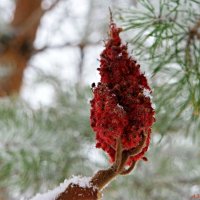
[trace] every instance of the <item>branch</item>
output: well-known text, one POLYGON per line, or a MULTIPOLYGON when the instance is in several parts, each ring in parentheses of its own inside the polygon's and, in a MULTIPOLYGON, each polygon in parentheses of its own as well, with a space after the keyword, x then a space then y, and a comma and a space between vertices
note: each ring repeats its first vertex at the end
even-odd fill
POLYGON ((118 138, 117 141, 116 147, 117 151, 116 149, 115 159, 114 166, 117 167, 121 165, 122 159, 122 147, 121 138, 118 138))
MULTIPOLYGON (((115 161, 111 167, 107 169, 103 170, 99 170, 89 181, 85 186, 80 182, 81 183, 76 183, 72 181, 71 182, 67 187, 66 185, 66 189, 58 195, 55 199, 56 200, 100 200, 102 195, 102 191, 105 187, 108 184, 118 175, 125 175, 130 173, 134 168, 137 161, 133 161, 131 165, 127 168, 125 168, 128 159, 133 156, 132 151, 130 152, 126 150, 123 151, 122 143, 121 138, 116 139, 115 151, 116 149, 115 157, 115 161)), ((143 136, 141 141, 138 146, 134 148, 135 152, 141 152, 145 143, 147 135, 143 131, 142 136, 143 136)))
POLYGON ((34 55, 50 49, 57 49, 69 47, 71 48, 72 46, 72 48, 80 46, 78 44, 74 44, 69 42, 66 42, 62 44, 52 45, 53 46, 49 45, 45 45, 44 47, 37 49, 36 48, 33 52, 34 55))
POLYGON ((124 158, 123 157, 122 146, 121 142, 121 138, 118 138, 116 141, 116 148, 115 161, 113 165, 108 169, 104 170, 101 170, 96 173, 91 180, 91 184, 98 188, 100 190, 102 190, 105 186, 106 185, 115 177, 119 174, 119 165, 120 167, 122 163, 124 158))
POLYGON ((131 165, 128 169, 124 169, 120 174, 121 175, 126 175, 130 173, 134 168, 136 163, 136 161, 134 161, 134 163, 133 161, 131 165))
MULTIPOLYGON (((16 27, 15 26, 15 31, 16 35, 23 35, 30 31, 30 29, 37 24, 39 24, 41 17, 46 13, 54 9, 56 6, 61 0, 55 0, 55 2, 50 5, 47 9, 43 9, 40 7, 37 9, 32 13, 31 14, 26 20, 24 20, 23 24, 21 24, 16 27)), ((40 0, 39 0, 40 2, 42 1, 40 0)), ((14 23, 13 25, 15 25, 14 23)))
POLYGON ((200 20, 198 20, 196 24, 192 27, 194 28, 189 29, 188 37, 187 39, 185 51, 185 59, 186 65, 189 64, 187 65, 192 65, 192 61, 191 48, 190 49, 192 41, 196 38, 195 37, 198 39, 200 39, 200 35, 199 31, 200 27, 200 20))
POLYGON ((49 7, 49 8, 43 10, 43 13, 45 13, 50 11, 54 9, 61 0, 55 0, 49 7))
POLYGON ((116 142, 116 150, 115 161, 113 165, 108 169, 104 170, 101 170, 95 174, 91 181, 92 184, 101 190, 111 181, 118 175, 125 175, 129 173, 133 170, 136 163, 136 161, 134 161, 128 169, 125 169, 125 166, 129 158, 134 156, 140 153, 143 149, 145 144, 146 144, 147 134, 143 132, 142 135, 142 139, 138 146, 137 147, 132 149, 133 150, 128 150, 122 151, 122 148, 121 139, 118 139, 116 142))
POLYGON ((70 184, 64 192, 59 195, 56 199, 57 200, 97 200, 101 198, 101 194, 98 191, 98 190, 93 187, 84 188, 76 184, 70 184))
POLYGON ((115 161, 111 167, 107 169, 103 170, 99 170, 91 179, 89 183, 90 187, 86 188, 84 188, 78 185, 74 184, 70 184, 63 193, 60 194, 58 198, 55 199, 58 200, 96 200, 101 198, 101 192, 105 187, 108 184, 117 176, 120 175, 124 175, 128 174, 134 169, 136 162, 137 161, 133 161, 131 165, 126 169, 125 166, 129 158, 134 156, 135 155, 136 155, 142 151, 145 143, 146 143, 147 133, 146 135, 143 131, 142 135, 142 139, 138 146, 135 148, 129 151, 127 150, 123 151, 122 145, 121 138, 116 139, 116 146, 115 148, 116 152, 115 157, 115 161))
POLYGON ((141 135, 142 139, 138 146, 137 147, 130 150, 128 150, 129 157, 130 156, 132 156, 133 157, 141 152, 145 146, 147 140, 147 136, 148 136, 146 132, 143 132, 141 135))
POLYGON ((94 43, 96 42, 92 43, 94 42, 88 42, 84 44, 80 43, 79 45, 79 43, 63 42, 63 44, 51 45, 46 45, 43 47, 38 49, 34 49, 33 53, 34 55, 50 49, 57 49, 69 47, 70 48, 82 48, 86 46, 95 46, 99 44, 98 42, 94 43))

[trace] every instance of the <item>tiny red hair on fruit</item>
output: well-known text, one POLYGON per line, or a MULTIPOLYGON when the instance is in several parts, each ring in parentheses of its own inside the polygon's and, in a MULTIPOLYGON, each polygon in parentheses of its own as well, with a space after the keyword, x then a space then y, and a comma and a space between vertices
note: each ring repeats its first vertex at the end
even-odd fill
POLYGON ((147 136, 140 152, 136 154, 129 154, 131 155, 125 164, 131 165, 134 162, 140 159, 147 160, 147 158, 143 156, 148 149, 150 141, 151 127, 155 120, 154 116, 155 112, 153 108, 150 95, 152 92, 145 76, 140 70, 140 65, 133 58, 129 56, 127 49, 127 45, 123 44, 119 35, 122 29, 117 27, 113 21, 111 15, 111 22, 109 28, 109 37, 105 44, 105 48, 100 56, 100 67, 98 68, 101 78, 101 79, 97 86, 92 86, 94 97, 91 101, 91 114, 90 118, 91 126, 96 134, 96 147, 102 149, 107 152, 111 159, 111 162, 114 162, 117 148, 117 141, 120 140, 122 145, 122 151, 133 152, 143 140, 143 135, 147 136))

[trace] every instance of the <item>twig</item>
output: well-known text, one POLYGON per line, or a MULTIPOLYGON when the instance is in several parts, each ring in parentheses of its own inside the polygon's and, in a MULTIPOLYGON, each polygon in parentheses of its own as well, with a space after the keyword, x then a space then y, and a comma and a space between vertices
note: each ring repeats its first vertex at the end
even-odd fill
POLYGON ((147 133, 143 132, 141 136, 142 136, 142 140, 141 141, 137 147, 132 149, 128 151, 129 156, 133 156, 132 157, 140 153, 142 149, 143 149, 146 143, 147 137, 147 133))
POLYGON ((113 23, 113 16, 111 8, 109 7, 110 20, 110 23, 113 23))
POLYGON ((130 173, 134 168, 136 163, 136 161, 133 161, 131 165, 128 169, 124 169, 120 174, 121 175, 126 175, 130 173))
POLYGON ((61 0, 56 0, 49 6, 50 7, 42 11, 45 12, 43 13, 50 11, 56 7, 57 5, 61 0))
POLYGON ((191 51, 191 47, 190 49, 192 41, 196 38, 195 37, 198 39, 200 39, 200 35, 199 31, 200 27, 200 20, 198 20, 196 24, 189 30, 188 36, 185 49, 185 57, 186 65, 189 64, 187 65, 192 65, 192 60, 191 51))
POLYGON ((116 142, 116 148, 115 161, 113 165, 109 168, 104 170, 101 170, 96 173, 91 180, 91 184, 101 190, 114 178, 118 175, 125 175, 129 173, 133 170, 136 163, 136 161, 133 161, 131 165, 128 169, 125 169, 125 166, 129 158, 134 156, 140 153, 143 149, 146 142, 147 136, 147 134, 143 132, 142 135, 142 139, 138 146, 136 148, 129 150, 131 151, 127 150, 122 151, 122 146, 120 137, 116 142))
MULTIPOLYGON (((51 45, 53 46, 49 45, 45 45, 44 47, 38 49, 34 49, 33 53, 34 55, 50 49, 57 49, 64 48, 68 47, 73 48, 75 47, 76 49, 77 47, 80 48, 82 47, 82 44, 71 43, 69 42, 64 42, 63 44, 51 45)), ((96 43, 89 42, 84 45, 86 46, 94 46, 98 45, 98 42, 96 43)))
POLYGON ((116 144, 117 142, 116 146, 116 150, 115 161, 114 166, 118 167, 121 163, 122 159, 122 149, 121 138, 118 138, 116 144))
POLYGON ((33 52, 33 54, 37 54, 50 49, 58 49, 68 47, 78 47, 79 45, 78 44, 74 44, 69 42, 64 42, 63 44, 51 45, 53 46, 49 45, 45 45, 44 47, 37 49, 36 48, 33 52))

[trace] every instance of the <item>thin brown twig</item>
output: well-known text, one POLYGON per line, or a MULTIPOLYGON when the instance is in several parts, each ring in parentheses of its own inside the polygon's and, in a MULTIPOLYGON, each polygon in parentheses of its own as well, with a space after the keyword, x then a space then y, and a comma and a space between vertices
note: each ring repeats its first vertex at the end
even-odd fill
POLYGON ((78 44, 74 44, 70 42, 65 42, 62 44, 54 45, 50 46, 52 45, 45 45, 44 47, 37 49, 36 48, 33 52, 33 54, 37 54, 45 51, 51 49, 62 49, 60 48, 71 47, 69 48, 74 47, 79 47, 79 45, 78 44))
POLYGON ((185 57, 186 65, 191 66, 192 64, 191 46, 192 42, 195 38, 200 39, 200 35, 199 31, 200 27, 200 18, 195 25, 191 28, 189 30, 188 36, 185 49, 185 57))
POLYGON ((113 16, 111 8, 109 7, 110 20, 110 23, 113 23, 113 16))
POLYGON ((96 187, 100 190, 102 190, 105 186, 106 185, 115 177, 121 172, 117 171, 119 170, 119 166, 121 166, 121 162, 122 164, 124 157, 123 159, 122 149, 121 138, 118 138, 116 142, 116 148, 115 161, 113 165, 110 168, 103 170, 98 171, 92 178, 91 180, 91 184, 96 187))
POLYGON ((43 12, 47 12, 50 11, 56 7, 57 5, 61 0, 55 0, 48 8, 43 10, 43 12))
POLYGON ((147 137, 147 133, 143 132, 141 136, 142 136, 142 139, 138 146, 130 150, 128 150, 129 157, 130 156, 134 156, 140 153, 144 147, 146 143, 147 137))
POLYGON ((121 138, 117 140, 116 150, 115 161, 113 165, 110 168, 103 170, 98 171, 92 178, 91 180, 91 184, 94 186, 95 186, 101 190, 115 177, 118 175, 125 175, 129 173, 133 170, 136 163, 136 161, 134 161, 128 169, 125 169, 125 166, 129 158, 141 152, 143 148, 145 143, 146 143, 147 136, 148 135, 143 132, 142 137, 142 139, 139 145, 135 148, 130 151, 127 150, 123 151, 122 150, 121 138))
MULTIPOLYGON (((51 45, 53 46, 49 45, 45 45, 44 47, 38 49, 34 49, 33 53, 34 55, 45 51, 47 50, 56 49, 60 49, 68 47, 71 48, 76 48, 78 47, 79 49, 82 44, 78 44, 69 42, 64 42, 63 44, 51 45)), ((98 42, 94 43, 96 42, 93 43, 91 42, 88 42, 84 45, 87 46, 97 46, 98 44, 98 42)))
POLYGON ((123 151, 122 154, 122 159, 120 164, 117 169, 117 172, 120 173, 121 173, 121 172, 124 168, 129 157, 128 153, 126 152, 128 151, 123 151))
POLYGON ((121 164, 122 160, 122 147, 121 138, 118 138, 116 142, 116 148, 115 161, 113 166, 117 167, 116 168, 121 164))
POLYGON ((131 165, 128 169, 124 169, 120 174, 121 175, 126 175, 130 173, 134 168, 136 163, 136 161, 133 161, 131 165))

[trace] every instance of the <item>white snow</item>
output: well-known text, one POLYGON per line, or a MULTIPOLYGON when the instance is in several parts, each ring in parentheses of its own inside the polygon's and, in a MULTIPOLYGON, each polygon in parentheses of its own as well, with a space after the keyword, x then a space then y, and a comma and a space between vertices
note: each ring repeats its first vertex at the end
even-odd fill
POLYGON ((152 100, 153 98, 151 94, 151 91, 147 89, 144 88, 143 92, 144 96, 150 98, 151 104, 153 109, 155 110, 156 109, 156 105, 154 104, 152 100))
POLYGON ((156 106, 153 102, 152 104, 152 107, 155 111, 156 107, 156 106))
POLYGON ((124 109, 123 106, 122 106, 119 104, 117 104, 117 107, 121 108, 119 109, 124 109))
POLYGON ((91 105, 90 104, 90 100, 91 102, 92 98, 88 98, 87 100, 87 104, 91 105))
POLYGON ((149 97, 151 100, 152 98, 150 90, 144 88, 143 93, 145 97, 149 97))
POLYGON ((83 188, 91 187, 90 181, 91 179, 91 177, 85 177, 77 176, 73 176, 72 178, 68 180, 66 178, 64 182, 59 185, 59 186, 52 190, 50 190, 46 193, 42 194, 38 194, 34 197, 29 200, 55 200, 59 195, 60 194, 65 191, 65 190, 68 186, 68 185, 72 183, 75 184, 76 184, 83 188))

